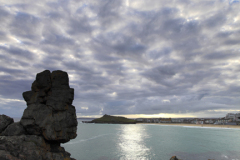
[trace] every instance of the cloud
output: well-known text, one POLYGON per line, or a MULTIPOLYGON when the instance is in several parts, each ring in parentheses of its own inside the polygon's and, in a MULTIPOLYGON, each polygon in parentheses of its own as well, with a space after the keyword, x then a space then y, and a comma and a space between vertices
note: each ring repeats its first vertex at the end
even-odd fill
POLYGON ((42 1, 37 3, 30 1, 6 1, 0 7, 0 95, 3 103, 0 103, 0 112, 12 116, 21 116, 25 105, 21 93, 30 89, 37 73, 47 69, 52 70, 63 70, 69 73, 70 84, 75 90, 75 98, 74 103, 79 116, 106 114, 150 114, 169 113, 178 114, 182 113, 193 115, 223 116, 227 110, 237 112, 240 104, 239 98, 240 94, 239 89, 239 69, 240 49, 238 44, 240 35, 239 3, 228 3, 228 1, 169 1, 153 1, 149 2, 140 0, 123 1, 113 1, 109 0, 93 1, 42 1))

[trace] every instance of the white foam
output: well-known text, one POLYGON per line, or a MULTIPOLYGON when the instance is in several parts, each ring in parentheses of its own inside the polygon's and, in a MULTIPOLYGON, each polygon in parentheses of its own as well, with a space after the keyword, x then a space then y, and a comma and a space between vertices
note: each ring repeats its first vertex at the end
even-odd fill
POLYGON ((231 128, 217 127, 208 127, 194 126, 183 126, 181 127, 190 128, 197 128, 210 129, 226 129, 230 130, 228 129, 233 130, 240 130, 240 129, 236 128, 231 128))
POLYGON ((143 125, 149 125, 162 126, 167 126, 178 127, 182 127, 184 126, 174 125, 165 125, 153 124, 140 124, 143 125))
POLYGON ((140 124, 143 125, 148 125, 163 126, 177 127, 192 128, 196 128, 211 129, 221 129, 236 130, 240 130, 240 128, 232 128, 218 127, 216 124, 216 127, 209 127, 195 126, 187 126, 173 125, 166 125, 152 124, 140 124))

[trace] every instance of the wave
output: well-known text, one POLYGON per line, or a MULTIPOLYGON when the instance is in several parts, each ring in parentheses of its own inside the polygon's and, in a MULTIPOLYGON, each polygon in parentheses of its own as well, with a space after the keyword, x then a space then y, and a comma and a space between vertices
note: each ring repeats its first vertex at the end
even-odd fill
POLYGON ((211 129, 220 129, 235 130, 240 130, 240 128, 232 128, 230 127, 231 128, 223 127, 218 126, 220 127, 217 126, 215 127, 211 127, 209 126, 210 127, 200 126, 189 126, 175 125, 167 125, 163 124, 165 125, 153 124, 140 124, 143 125, 153 125, 163 127, 161 126, 172 127, 177 127, 192 128, 196 128, 211 129))
POLYGON ((143 125, 151 125, 160 126, 160 127, 164 126, 177 127, 182 127, 184 126, 174 125, 167 125, 163 124, 165 125, 153 124, 140 124, 143 125))
POLYGON ((231 128, 217 127, 208 127, 194 126, 183 126, 181 127, 188 128, 197 128, 210 129, 222 129, 235 130, 240 130, 240 129, 236 128, 231 128))

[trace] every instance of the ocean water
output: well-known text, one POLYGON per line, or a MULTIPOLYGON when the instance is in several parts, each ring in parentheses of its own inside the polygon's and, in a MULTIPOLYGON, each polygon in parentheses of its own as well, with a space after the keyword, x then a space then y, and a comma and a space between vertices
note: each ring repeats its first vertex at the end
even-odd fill
POLYGON ((221 160, 240 160, 240 129, 207 128, 195 127, 171 126, 140 124, 84 124, 79 122, 77 134, 78 134, 77 138, 69 142, 62 145, 66 151, 70 152, 72 157, 78 160, 169 160, 174 155, 183 160, 206 160, 210 159, 221 160))

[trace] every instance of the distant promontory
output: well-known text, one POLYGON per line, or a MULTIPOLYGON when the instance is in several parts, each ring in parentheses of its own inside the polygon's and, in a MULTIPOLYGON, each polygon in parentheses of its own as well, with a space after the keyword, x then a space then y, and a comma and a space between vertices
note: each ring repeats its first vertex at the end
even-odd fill
POLYGON ((136 121, 134 120, 123 117, 113 116, 105 114, 103 117, 96 119, 93 120, 89 122, 85 121, 82 122, 84 123, 100 123, 115 124, 136 124, 136 121))

